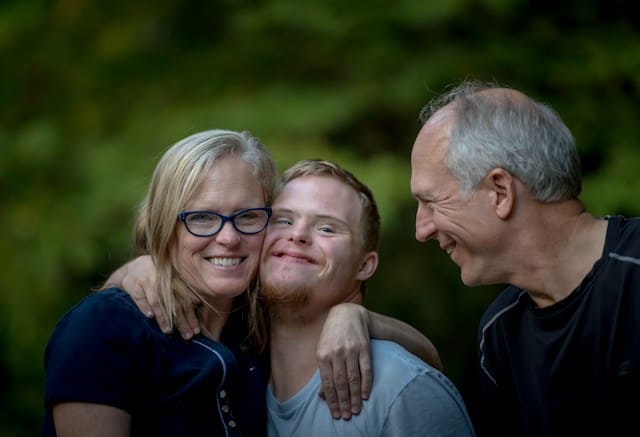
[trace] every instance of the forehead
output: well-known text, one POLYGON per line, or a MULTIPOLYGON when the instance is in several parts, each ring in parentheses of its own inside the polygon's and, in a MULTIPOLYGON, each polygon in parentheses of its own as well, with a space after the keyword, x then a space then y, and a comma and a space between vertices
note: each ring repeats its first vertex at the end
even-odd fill
POLYGON ((358 207, 354 208, 354 205, 361 205, 358 193, 351 187, 345 183, 333 177, 327 176, 303 176, 294 179, 287 183, 272 203, 274 208, 284 208, 302 215, 320 215, 331 216, 350 223, 355 223, 359 220, 362 208, 358 207))
POLYGON ((217 159, 210 168, 200 175, 200 179, 198 187, 194 195, 194 199, 206 199, 215 200, 216 203, 223 205, 228 203, 247 202, 264 202, 265 194, 261 185, 257 179, 253 174, 251 167, 242 158, 229 156, 217 159))
POLYGON ((446 159, 448 148, 449 134, 452 122, 451 118, 451 113, 445 109, 443 109, 430 118, 420 131, 417 136, 412 149, 411 158, 411 187, 413 192, 424 190, 441 178, 448 177, 452 177, 449 173, 446 164, 446 159))

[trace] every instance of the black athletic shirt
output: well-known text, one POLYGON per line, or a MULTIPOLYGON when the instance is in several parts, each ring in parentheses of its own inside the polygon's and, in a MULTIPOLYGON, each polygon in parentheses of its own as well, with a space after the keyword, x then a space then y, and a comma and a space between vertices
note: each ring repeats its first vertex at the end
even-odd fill
POLYGON ((490 306, 483 316, 479 328, 479 351, 480 397, 471 401, 471 412, 479 435, 583 436, 639 435, 640 411, 640 218, 629 219, 616 216, 606 217, 609 221, 603 255, 578 287, 565 299, 549 307, 537 308, 524 290, 511 286, 507 287, 490 306))

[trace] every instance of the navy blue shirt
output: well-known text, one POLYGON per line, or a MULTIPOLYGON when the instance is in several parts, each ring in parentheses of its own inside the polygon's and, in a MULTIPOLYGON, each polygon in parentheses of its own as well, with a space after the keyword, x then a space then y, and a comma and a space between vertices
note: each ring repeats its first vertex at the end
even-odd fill
POLYGON ((482 317, 479 334, 481 397, 473 401, 470 409, 479 435, 495 436, 504 435, 512 436, 625 435, 637 432, 640 385, 640 219, 628 219, 618 216, 609 218, 603 254, 577 288, 565 299, 551 306, 538 308, 524 290, 511 286, 502 292, 482 317))
POLYGON ((266 435, 265 381, 256 363, 242 354, 237 347, 229 347, 200 335, 187 342, 176 334, 169 336, 162 332, 155 321, 148 319, 140 312, 126 293, 118 288, 90 294, 65 314, 58 323, 50 339, 45 352, 46 385, 43 436, 55 436, 51 409, 55 404, 69 401, 105 404, 127 411, 132 417, 132 436, 148 435, 157 436, 211 436, 266 435))

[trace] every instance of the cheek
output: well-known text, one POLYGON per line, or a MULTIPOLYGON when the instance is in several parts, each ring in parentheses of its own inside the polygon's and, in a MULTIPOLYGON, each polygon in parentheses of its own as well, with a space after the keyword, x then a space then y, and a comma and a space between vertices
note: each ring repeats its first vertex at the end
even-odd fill
POLYGON ((177 242, 178 248, 178 252, 185 254, 193 254, 199 252, 203 250, 209 245, 211 241, 211 237, 207 238, 197 237, 190 235, 182 235, 178 238, 177 242))
POLYGON ((178 268, 185 265, 193 255, 199 253, 207 247, 211 240, 210 238, 202 238, 193 236, 189 234, 187 235, 180 233, 174 241, 171 247, 171 255, 174 266, 178 268))
POLYGON ((244 240, 244 245, 251 261, 256 264, 253 268, 254 272, 256 271, 261 258, 263 247, 267 248, 267 239, 265 239, 264 233, 253 236, 250 236, 244 240))
POLYGON ((265 251, 272 247, 278 240, 282 239, 282 231, 274 228, 268 228, 267 232, 262 234, 263 242, 262 247, 264 251, 265 251))
POLYGON ((334 275, 337 278, 350 277, 355 270, 354 261, 356 259, 355 252, 352 248, 345 246, 339 247, 323 247, 322 252, 325 259, 325 265, 323 269, 323 276, 330 276, 329 279, 333 279, 334 275))

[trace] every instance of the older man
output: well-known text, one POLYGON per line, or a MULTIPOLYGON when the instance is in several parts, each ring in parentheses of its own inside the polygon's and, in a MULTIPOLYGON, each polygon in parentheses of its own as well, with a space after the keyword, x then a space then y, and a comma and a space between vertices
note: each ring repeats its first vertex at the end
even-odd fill
POLYGON ((465 285, 510 284, 486 310, 479 327, 479 358, 480 398, 470 406, 478 434, 555 436, 576 435, 619 435, 620 430, 637 428, 637 394, 640 390, 640 220, 616 216, 597 219, 587 212, 578 197, 582 187, 578 154, 571 132, 553 110, 516 90, 465 82, 426 107, 422 114, 425 122, 413 145, 411 189, 418 202, 415 237, 420 241, 435 240, 459 268, 465 285))
POLYGON ((396 344, 387 341, 373 340, 371 345, 375 379, 369 400, 363 404, 361 413, 347 421, 335 421, 317 395, 320 385, 320 376, 315 351, 326 317, 335 305, 345 302, 362 303, 364 282, 374 274, 378 263, 377 244, 380 223, 376 204, 369 189, 347 171, 327 161, 302 161, 286 171, 273 205, 273 215, 264 245, 260 273, 271 324, 271 377, 267 399, 270 435, 275 436, 446 436, 463 436, 474 435, 463 401, 453 384, 441 373, 418 359, 396 344))

